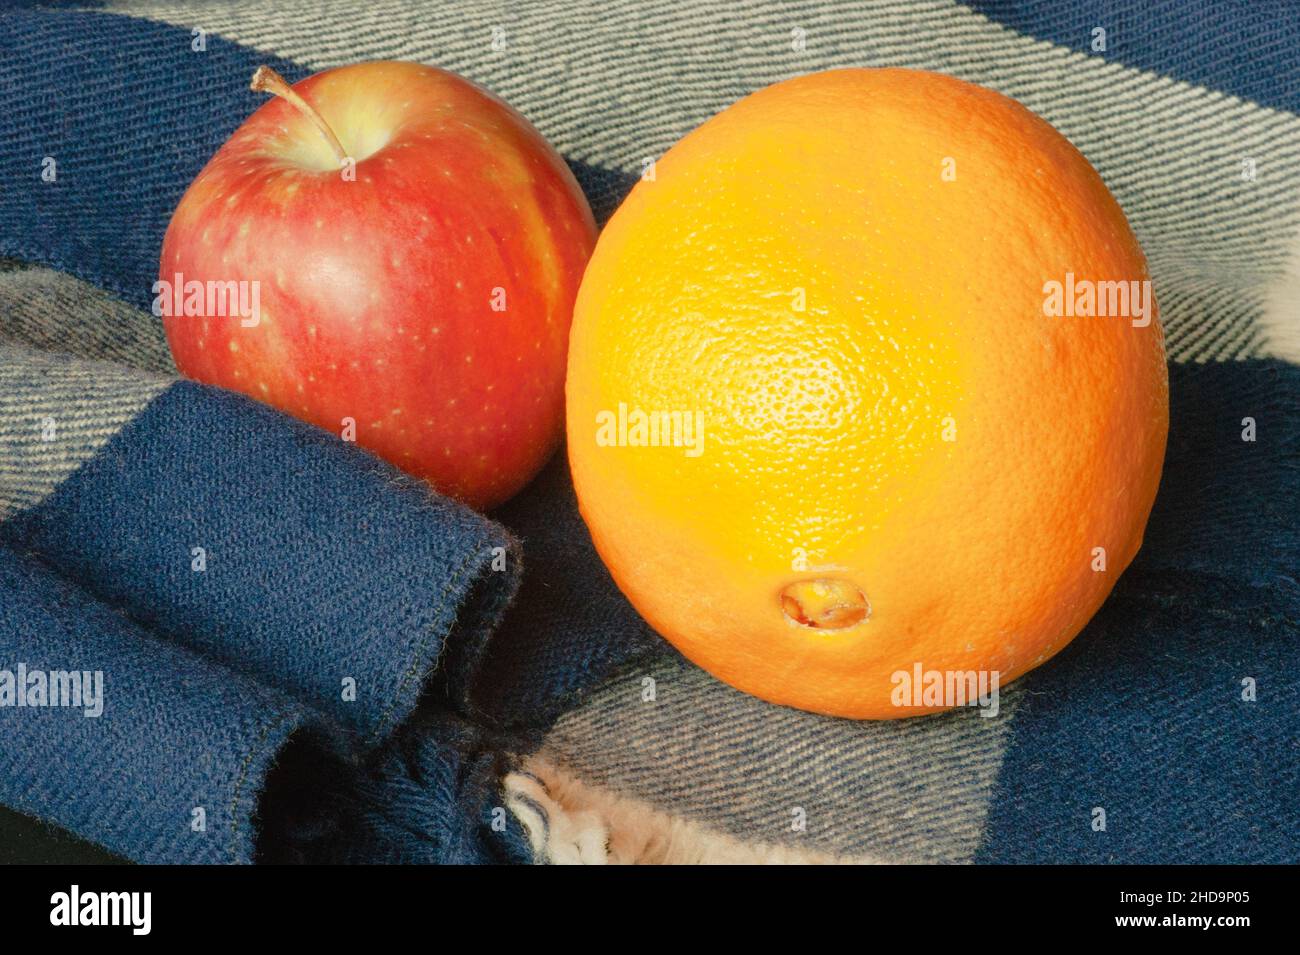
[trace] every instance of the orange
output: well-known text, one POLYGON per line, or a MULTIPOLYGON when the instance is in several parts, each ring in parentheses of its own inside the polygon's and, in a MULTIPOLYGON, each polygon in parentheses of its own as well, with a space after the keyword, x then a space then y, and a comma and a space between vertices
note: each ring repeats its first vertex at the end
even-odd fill
POLYGON ((623 592, 651 625, 695 663, 735 687, 775 703, 856 719, 906 716, 961 705, 960 691, 922 693, 979 673, 1003 685, 1058 653, 1092 617, 1138 549, 1160 477, 1169 415, 1163 340, 1142 252, 1115 199, 1083 156, 1051 126, 1008 98, 945 75, 891 69, 830 71, 778 83, 735 104, 680 141, 639 182, 603 232, 583 279, 572 326, 566 385, 569 458, 579 502, 597 549, 623 592))

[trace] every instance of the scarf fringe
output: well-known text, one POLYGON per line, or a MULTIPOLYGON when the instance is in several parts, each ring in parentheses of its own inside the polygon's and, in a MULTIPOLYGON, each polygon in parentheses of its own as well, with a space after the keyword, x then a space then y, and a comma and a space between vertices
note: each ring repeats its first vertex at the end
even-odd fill
POLYGON ((886 859, 841 855, 784 845, 743 841, 685 818, 663 812, 642 801, 581 780, 540 754, 527 759, 522 769, 507 775, 504 782, 507 805, 524 826, 538 862, 584 865, 635 864, 884 864, 886 859))

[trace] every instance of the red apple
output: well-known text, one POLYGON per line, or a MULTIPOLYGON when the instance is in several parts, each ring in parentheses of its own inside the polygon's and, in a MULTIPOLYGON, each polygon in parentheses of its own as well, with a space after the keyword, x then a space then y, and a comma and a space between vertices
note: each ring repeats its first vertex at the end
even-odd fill
POLYGON ((164 238, 153 309, 162 316, 176 365, 188 377, 245 393, 359 444, 473 506, 486 509, 512 496, 539 470, 558 443, 563 427, 565 358, 572 305, 596 235, 592 213, 561 157, 521 115, 476 85, 447 72, 413 63, 373 62, 329 70, 290 86, 264 67, 252 87, 278 94, 259 108, 218 151, 182 197, 164 238))

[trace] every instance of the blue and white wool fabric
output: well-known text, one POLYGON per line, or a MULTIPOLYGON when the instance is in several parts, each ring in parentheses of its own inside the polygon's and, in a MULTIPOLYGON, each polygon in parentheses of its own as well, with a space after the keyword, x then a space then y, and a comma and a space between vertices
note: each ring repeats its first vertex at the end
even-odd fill
POLYGON ((1239 1, 1045 0, 959 4, 945 0, 645 3, 296 0, 277 4, 111 1, 91 5, 11 5, 0 14, 0 704, 0 805, 134 862, 296 861, 437 862, 800 860, 983 862, 1300 862, 1300 6, 1239 1), (179 379, 150 306, 163 230, 187 183, 258 103, 246 81, 265 62, 293 81, 324 68, 380 57, 422 61, 464 74, 520 108, 566 157, 603 221, 651 157, 737 98, 792 75, 839 66, 900 66, 944 71, 1007 93, 1053 123, 1085 153, 1120 201, 1147 253, 1169 345, 1172 423, 1164 480, 1142 551, 1100 614, 1065 652, 1004 691, 997 718, 966 710, 906 721, 850 722, 779 708, 736 692, 685 662, 639 620, 598 561, 576 508, 562 452, 521 496, 486 518, 438 496, 364 452, 244 397, 179 379), (75 693, 83 708, 48 705, 75 693))

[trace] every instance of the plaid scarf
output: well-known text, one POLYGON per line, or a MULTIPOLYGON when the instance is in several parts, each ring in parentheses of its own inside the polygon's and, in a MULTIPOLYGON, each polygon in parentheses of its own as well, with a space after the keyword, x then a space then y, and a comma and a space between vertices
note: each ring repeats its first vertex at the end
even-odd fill
POLYGON ((637 3, 320 2, 269 4, 122 2, 93 11, 23 10, 0 14, 0 429, 0 671, 24 670, 23 693, 45 680, 44 701, 0 708, 0 802, 134 861, 639 861, 718 858, 980 862, 1300 862, 1300 679, 1297 674, 1300 441, 1300 118, 1300 13, 1244 3, 1056 2, 717 3, 649 9, 637 3), (945 71, 1016 97, 1078 145, 1118 197, 1147 253, 1168 341, 1172 420, 1164 479, 1142 550, 1099 615, 1063 653, 1004 690, 996 719, 968 710, 903 721, 851 722, 776 707, 731 690, 683 660, 646 627, 610 582, 578 516, 562 453, 522 495, 486 518, 439 497, 363 452, 238 395, 179 380, 149 306, 163 229, 187 184, 258 102, 245 88, 253 68, 266 62, 293 81, 324 68, 378 57, 420 60, 470 76, 521 109, 564 154, 603 221, 650 158, 736 98, 791 75, 839 66, 902 66, 945 71), (47 705, 54 674, 102 675, 102 714, 47 705))

